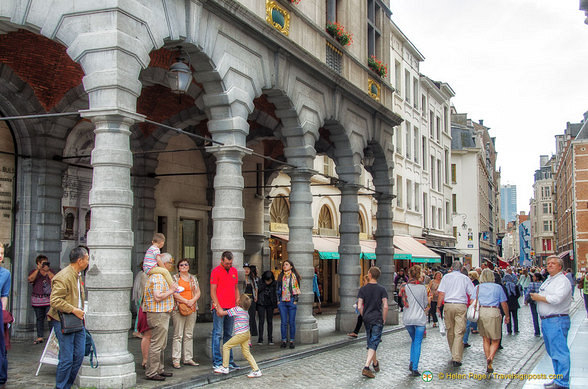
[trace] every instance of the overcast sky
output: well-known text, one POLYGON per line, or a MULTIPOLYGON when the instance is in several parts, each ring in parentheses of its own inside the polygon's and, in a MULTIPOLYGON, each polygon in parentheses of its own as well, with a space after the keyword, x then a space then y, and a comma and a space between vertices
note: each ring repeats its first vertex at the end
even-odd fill
POLYGON ((529 200, 532 196, 533 173, 539 166, 539 155, 555 153, 555 135, 563 133, 567 122, 580 122, 588 108, 588 25, 584 24, 585 14, 579 10, 579 0, 391 0, 392 19, 425 57, 420 69, 422 73, 433 79, 449 83, 457 95, 452 101, 458 112, 465 113, 475 121, 482 119, 496 141, 498 160, 502 173, 502 184, 517 184, 518 211, 529 212, 529 200))

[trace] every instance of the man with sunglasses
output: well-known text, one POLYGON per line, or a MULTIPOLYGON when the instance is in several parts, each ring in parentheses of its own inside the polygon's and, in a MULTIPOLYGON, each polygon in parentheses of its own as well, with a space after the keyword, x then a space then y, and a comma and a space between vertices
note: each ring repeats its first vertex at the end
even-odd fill
POLYGON ((544 386, 549 389, 569 388, 570 362, 570 354, 567 342, 567 338, 570 327, 570 320, 569 313, 572 295, 570 284, 568 280, 562 272, 563 262, 557 255, 547 257, 547 269, 549 276, 539 289, 539 293, 530 293, 530 297, 537 303, 537 310, 541 319, 541 328, 547 353, 551 357, 555 375, 560 377, 544 386))

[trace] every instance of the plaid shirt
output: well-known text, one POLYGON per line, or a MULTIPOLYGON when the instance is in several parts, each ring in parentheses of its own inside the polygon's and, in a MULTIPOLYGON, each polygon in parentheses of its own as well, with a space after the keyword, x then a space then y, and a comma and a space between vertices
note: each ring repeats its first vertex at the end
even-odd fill
POLYGON ((542 284, 542 282, 530 282, 528 287, 525 293, 525 300, 523 301, 530 302, 531 302, 530 297, 530 293, 539 293, 539 289, 542 284))
POLYGON ((161 293, 170 289, 164 277, 160 274, 155 274, 150 276, 145 287, 143 310, 146 312, 156 312, 158 313, 171 312, 174 307, 174 299, 172 295, 158 302, 155 299, 154 294, 155 290, 161 293))

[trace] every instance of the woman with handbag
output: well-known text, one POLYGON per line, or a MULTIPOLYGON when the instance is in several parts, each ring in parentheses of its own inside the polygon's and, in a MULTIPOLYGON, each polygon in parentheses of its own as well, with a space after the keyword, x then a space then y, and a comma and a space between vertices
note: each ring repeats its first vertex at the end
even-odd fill
POLYGON ((494 273, 488 269, 484 269, 481 274, 480 279, 480 283, 476 288, 475 292, 480 306, 478 325, 479 332, 483 338, 483 347, 487 362, 487 373, 493 373, 494 370, 492 364, 495 354, 498 349, 502 335, 502 316, 498 307, 501 305, 505 313, 504 319, 505 323, 509 322, 508 306, 506 294, 501 286, 495 283, 494 273))
POLYGON ((276 284, 277 302, 281 320, 281 348, 287 348, 288 330, 289 326, 289 349, 295 349, 296 318, 297 304, 300 292, 301 279, 292 262, 288 258, 282 262, 282 271, 279 276, 276 284))
POLYGON ((428 299, 426 287, 420 283, 421 273, 421 266, 415 265, 408 270, 409 277, 409 281, 400 287, 399 297, 402 301, 404 307, 403 322, 412 340, 411 347, 409 368, 412 376, 421 376, 418 370, 418 365, 421 352, 421 346, 425 331, 426 322, 427 322, 426 312, 428 308, 428 299))
POLYGON ((50 306, 51 285, 51 281, 55 274, 55 271, 50 268, 50 263, 47 257, 41 254, 36 257, 36 268, 29 273, 28 278, 28 282, 32 284, 31 303, 36 315, 36 321, 37 339, 32 343, 36 344, 43 343, 44 339, 44 326, 50 306))
POLYGON ((198 282, 195 276, 189 273, 190 265, 187 259, 181 259, 177 265, 178 273, 173 275, 173 280, 185 289, 179 293, 174 293, 174 298, 176 303, 172 313, 172 320, 174 328, 172 346, 172 364, 174 368, 179 369, 182 355, 182 344, 183 346, 183 365, 199 366, 199 364, 193 360, 193 332, 197 316, 197 302, 201 294, 198 282))

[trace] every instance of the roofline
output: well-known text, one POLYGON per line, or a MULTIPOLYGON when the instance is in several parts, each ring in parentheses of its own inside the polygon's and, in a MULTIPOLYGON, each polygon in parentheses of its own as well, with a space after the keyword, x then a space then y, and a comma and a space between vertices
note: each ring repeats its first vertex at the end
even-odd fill
POLYGON ((425 59, 424 55, 422 54, 410 40, 394 22, 391 18, 390 21, 392 28, 393 32, 395 32, 400 35, 401 39, 402 40, 409 45, 409 46, 413 51, 419 61, 424 61, 425 59))

